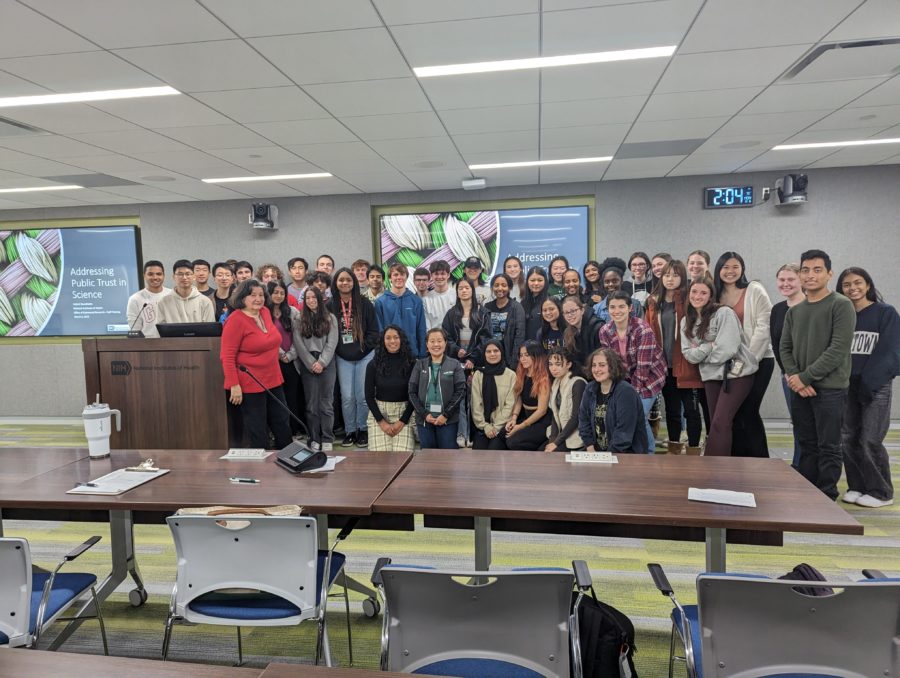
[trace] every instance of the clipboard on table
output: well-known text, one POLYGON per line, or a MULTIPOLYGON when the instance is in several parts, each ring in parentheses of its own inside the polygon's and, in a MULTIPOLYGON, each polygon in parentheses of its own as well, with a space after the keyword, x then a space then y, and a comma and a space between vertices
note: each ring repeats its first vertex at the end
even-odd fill
POLYGON ((120 495, 165 474, 169 473, 170 469, 151 469, 134 470, 127 468, 123 468, 107 474, 89 482, 77 486, 67 491, 66 494, 96 495, 120 495))

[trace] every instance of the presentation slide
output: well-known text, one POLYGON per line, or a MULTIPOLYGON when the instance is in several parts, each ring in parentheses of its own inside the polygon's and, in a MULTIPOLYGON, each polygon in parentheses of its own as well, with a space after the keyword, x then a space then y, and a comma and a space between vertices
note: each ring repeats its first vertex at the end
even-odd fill
POLYGON ((125 310, 129 296, 140 289, 139 231, 136 226, 117 226, 16 230, 0 231, 0 337, 59 336, 96 336, 125 334, 128 330, 125 310))
POLYGON ((582 269, 589 244, 588 206, 582 206, 516 209, 484 211, 383 215, 379 218, 381 257, 385 269, 397 261, 412 269, 429 266, 433 261, 444 259, 450 264, 454 280, 462 277, 463 261, 474 255, 482 261, 488 277, 501 270, 507 256, 518 256, 526 270, 534 265, 546 268, 555 256, 565 255, 573 268, 582 269))

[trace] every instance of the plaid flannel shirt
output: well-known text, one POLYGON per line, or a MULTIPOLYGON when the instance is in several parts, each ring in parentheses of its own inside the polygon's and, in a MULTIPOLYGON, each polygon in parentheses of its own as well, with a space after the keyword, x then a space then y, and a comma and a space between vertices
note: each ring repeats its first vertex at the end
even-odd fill
MULTIPOLYGON (((667 367, 665 356, 650 326, 645 320, 629 316, 629 323, 626 335, 626 355, 624 360, 629 382, 642 398, 654 397, 661 392, 666 379, 667 367)), ((599 338, 601 346, 613 349, 618 353, 618 340, 615 323, 611 321, 600 328, 599 338)))

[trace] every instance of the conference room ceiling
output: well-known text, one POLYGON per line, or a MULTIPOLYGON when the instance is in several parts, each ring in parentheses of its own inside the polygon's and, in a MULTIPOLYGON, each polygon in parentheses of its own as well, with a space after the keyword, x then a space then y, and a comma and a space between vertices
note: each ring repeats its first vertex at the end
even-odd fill
POLYGON ((900 144, 773 151, 774 145, 900 137, 900 0, 399 0, 0 0, 0 98, 171 85, 180 95, 114 101, 0 108, 0 188, 52 186, 68 176, 102 175, 83 190, 2 194, 0 208, 230 199, 459 188, 461 180, 484 176, 489 186, 608 180, 899 163, 900 144), (624 50, 677 44, 673 57, 419 79, 415 67, 624 50), (471 164, 613 156, 612 161, 566 165, 470 170, 471 164), (201 182, 205 178, 295 174, 329 172, 334 177, 216 185, 201 182), (880 41, 869 46, 845 48, 857 41, 880 41))

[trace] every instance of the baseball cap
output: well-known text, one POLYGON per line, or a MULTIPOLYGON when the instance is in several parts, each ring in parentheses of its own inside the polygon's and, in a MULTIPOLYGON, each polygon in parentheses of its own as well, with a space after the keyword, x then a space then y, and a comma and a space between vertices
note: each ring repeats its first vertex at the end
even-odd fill
POLYGON ((466 259, 464 263, 464 268, 474 268, 483 269, 484 267, 481 261, 478 257, 473 256, 466 259))

